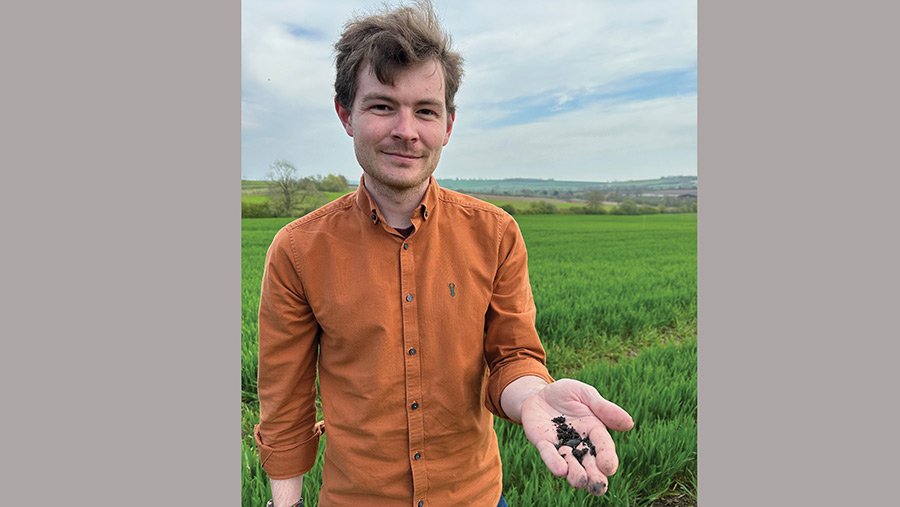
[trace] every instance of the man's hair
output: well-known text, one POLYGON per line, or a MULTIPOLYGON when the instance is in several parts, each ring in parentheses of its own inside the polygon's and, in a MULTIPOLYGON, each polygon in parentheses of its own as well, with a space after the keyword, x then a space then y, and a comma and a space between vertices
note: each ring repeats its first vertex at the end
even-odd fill
POLYGON ((442 29, 430 1, 417 1, 413 7, 405 6, 364 17, 353 18, 344 25, 344 32, 334 46, 337 52, 335 60, 336 69, 335 90, 337 102, 346 110, 351 110, 357 90, 357 79, 359 71, 364 63, 368 63, 381 83, 393 86, 396 78, 402 72, 425 61, 436 60, 444 69, 445 99, 448 114, 455 114, 454 98, 461 82, 463 58, 457 52, 451 51, 451 36, 442 29))

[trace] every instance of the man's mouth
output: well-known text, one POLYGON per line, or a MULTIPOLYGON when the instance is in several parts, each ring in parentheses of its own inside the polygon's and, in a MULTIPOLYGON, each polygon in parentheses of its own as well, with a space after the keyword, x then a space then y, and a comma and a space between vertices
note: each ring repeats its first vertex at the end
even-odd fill
POLYGON ((401 160, 412 161, 422 157, 416 155, 400 152, 384 152, 385 154, 390 156, 401 160))

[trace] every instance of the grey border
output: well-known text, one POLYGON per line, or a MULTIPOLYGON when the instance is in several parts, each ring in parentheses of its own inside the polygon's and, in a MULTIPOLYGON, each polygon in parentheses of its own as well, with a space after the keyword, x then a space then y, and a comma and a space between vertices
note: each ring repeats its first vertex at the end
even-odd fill
MULTIPOLYGON (((239 103, 240 6, 206 1, 122 6, 119 2, 24 4, 3 8, 4 113, 3 117, 4 221, 4 379, 8 395, 3 430, 9 438, 3 498, 20 505, 50 500, 101 505, 235 505, 239 496, 238 412, 239 314, 239 223, 235 197, 239 187, 239 103)), ((871 505, 896 498, 894 485, 896 352, 897 226, 891 221, 897 178, 895 155, 898 77, 894 60, 896 7, 874 2, 827 6, 820 2, 704 2, 700 6, 700 230, 700 497, 704 505, 871 505)))
POLYGON ((850 4, 822 2, 703 2, 700 6, 699 95, 699 181, 703 188, 699 217, 699 501, 704 507, 778 505, 840 506, 886 505, 896 502, 896 392, 897 327, 890 322, 897 311, 897 226, 892 219, 897 183, 897 92, 900 88, 896 63, 896 6, 873 2, 850 4))
POLYGON ((240 496, 239 406, 240 310, 240 231, 238 199, 240 180, 240 3, 207 0, 190 2, 64 2, 4 5, 0 19, 3 71, 3 186, 2 213, 4 228, 3 378, 7 393, 3 421, 4 446, 3 503, 10 505, 238 505, 240 496))

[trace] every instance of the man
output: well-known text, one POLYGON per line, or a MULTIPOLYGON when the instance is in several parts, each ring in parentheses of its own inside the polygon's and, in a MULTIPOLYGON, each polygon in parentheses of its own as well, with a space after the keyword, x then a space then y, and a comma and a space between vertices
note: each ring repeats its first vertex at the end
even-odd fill
POLYGON ((453 52, 428 3, 350 21, 337 44, 335 108, 363 170, 359 189, 289 224, 277 234, 267 254, 259 314, 259 374, 260 422, 255 431, 263 467, 271 479, 274 507, 292 506, 301 498, 302 475, 314 465, 320 432, 328 430, 319 503, 323 506, 503 506, 501 466, 492 414, 520 423, 553 475, 565 476, 572 485, 602 495, 619 462, 607 429, 628 430, 634 424, 627 412, 602 398, 593 387, 571 379, 553 380, 546 371, 544 351, 534 328, 535 309, 528 277, 525 246, 516 222, 499 208, 467 196, 439 188, 432 174, 451 135, 455 117, 454 97, 462 74, 462 58, 453 52), (561 414, 596 450, 576 460, 571 444, 558 447, 557 426, 561 414), (324 424, 316 424, 316 372, 320 382, 324 424))

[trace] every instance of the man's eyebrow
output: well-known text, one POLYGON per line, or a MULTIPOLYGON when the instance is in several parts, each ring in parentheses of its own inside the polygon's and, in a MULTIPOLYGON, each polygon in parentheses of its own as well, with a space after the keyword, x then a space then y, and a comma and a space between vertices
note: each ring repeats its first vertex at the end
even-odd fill
POLYGON ((417 102, 417 105, 429 105, 433 106, 442 107, 444 106, 444 102, 440 100, 428 99, 424 99, 417 102))
POLYGON ((361 99, 362 102, 378 101, 391 102, 396 102, 396 100, 391 97, 387 95, 374 93, 365 94, 361 99))
MULTIPOLYGON (((360 101, 364 103, 376 101, 394 103, 398 102, 396 99, 388 95, 377 93, 364 94, 360 101)), ((428 106, 443 107, 444 105, 442 100, 425 98, 416 102, 416 106, 428 106)))

